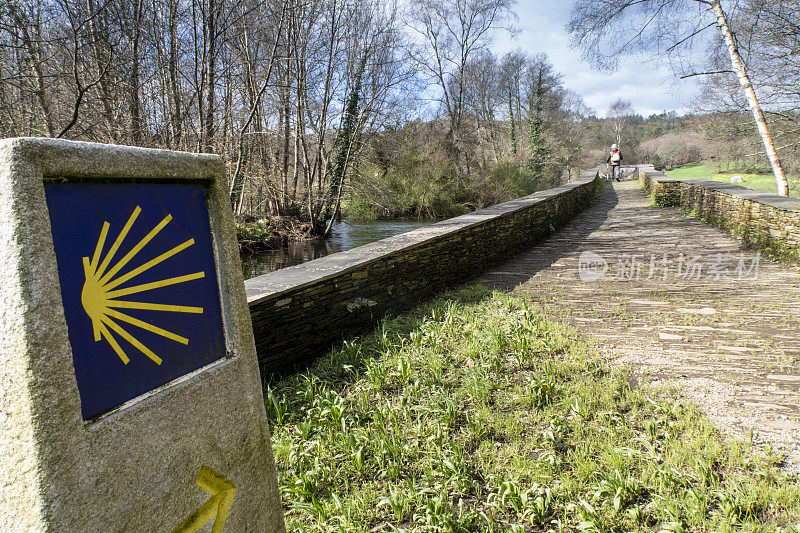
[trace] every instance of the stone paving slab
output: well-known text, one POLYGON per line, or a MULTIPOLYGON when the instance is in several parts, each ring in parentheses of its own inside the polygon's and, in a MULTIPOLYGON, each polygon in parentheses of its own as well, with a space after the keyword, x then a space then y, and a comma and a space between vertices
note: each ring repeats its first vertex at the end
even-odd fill
POLYGON ((521 291, 543 306, 566 317, 615 363, 630 367, 639 381, 657 385, 676 384, 727 434, 749 439, 751 431, 757 445, 771 448, 786 457, 786 470, 800 472, 800 272, 795 266, 780 264, 743 246, 736 239, 673 208, 653 207, 636 180, 608 185, 596 204, 552 237, 477 278, 489 287, 521 291))

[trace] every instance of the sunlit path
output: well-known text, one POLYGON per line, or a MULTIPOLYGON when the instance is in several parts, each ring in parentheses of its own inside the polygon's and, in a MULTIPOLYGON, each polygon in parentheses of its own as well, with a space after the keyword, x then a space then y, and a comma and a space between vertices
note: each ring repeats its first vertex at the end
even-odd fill
POLYGON ((701 407, 723 431, 749 438, 751 429, 755 442, 770 446, 787 455, 790 469, 800 468, 800 272, 794 267, 778 264, 762 256, 754 266, 757 255, 726 234, 672 208, 653 207, 635 180, 609 186, 596 204, 551 238, 481 276, 479 282, 498 288, 514 288, 564 316, 619 364, 630 365, 637 379, 647 383, 676 383, 686 391, 686 395, 701 407), (583 269, 582 282, 578 266, 597 256, 608 264, 606 271, 583 269))

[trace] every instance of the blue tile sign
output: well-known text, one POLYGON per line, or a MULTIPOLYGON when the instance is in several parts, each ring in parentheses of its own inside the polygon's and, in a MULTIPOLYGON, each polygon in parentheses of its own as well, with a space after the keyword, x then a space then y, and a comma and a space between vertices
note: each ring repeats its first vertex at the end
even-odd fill
POLYGON ((84 420, 96 416, 222 357, 225 351, 220 302, 205 188, 203 184, 60 182, 45 184, 46 200, 49 212, 63 304, 84 420))

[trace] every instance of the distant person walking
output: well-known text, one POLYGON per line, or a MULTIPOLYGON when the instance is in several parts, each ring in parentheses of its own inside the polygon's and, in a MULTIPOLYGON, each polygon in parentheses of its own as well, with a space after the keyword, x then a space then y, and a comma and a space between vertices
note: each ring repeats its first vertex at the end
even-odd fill
POLYGON ((623 158, 617 144, 612 144, 607 160, 608 170, 609 170, 607 179, 617 180, 615 181, 621 181, 622 177, 621 176, 620 166, 623 158))

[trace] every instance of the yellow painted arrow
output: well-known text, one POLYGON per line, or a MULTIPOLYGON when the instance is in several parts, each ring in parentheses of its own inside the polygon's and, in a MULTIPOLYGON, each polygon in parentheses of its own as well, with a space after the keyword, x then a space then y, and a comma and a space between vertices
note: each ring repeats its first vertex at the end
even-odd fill
POLYGON ((212 519, 215 519, 212 529, 212 533, 222 533, 236 490, 235 485, 207 466, 202 465, 196 481, 197 486, 213 495, 208 501, 195 511, 175 529, 172 533, 196 533, 212 519))

